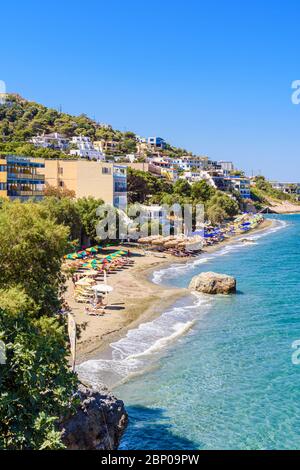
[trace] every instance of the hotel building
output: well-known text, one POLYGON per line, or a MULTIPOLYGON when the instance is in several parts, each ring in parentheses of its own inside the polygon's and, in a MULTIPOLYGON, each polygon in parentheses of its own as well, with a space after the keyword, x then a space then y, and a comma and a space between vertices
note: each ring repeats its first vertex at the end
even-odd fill
POLYGON ((0 197, 8 197, 11 199, 16 199, 25 200, 29 198, 41 199, 43 197, 43 193, 45 181, 44 170, 44 162, 21 156, 9 155, 0 159, 0 197))
POLYGON ((79 160, 50 160, 45 160, 45 183, 53 187, 64 188, 74 191, 76 198, 87 197, 91 196, 95 198, 101 199, 106 203, 111 204, 117 208, 126 209, 127 201, 127 170, 126 166, 107 162, 79 160))

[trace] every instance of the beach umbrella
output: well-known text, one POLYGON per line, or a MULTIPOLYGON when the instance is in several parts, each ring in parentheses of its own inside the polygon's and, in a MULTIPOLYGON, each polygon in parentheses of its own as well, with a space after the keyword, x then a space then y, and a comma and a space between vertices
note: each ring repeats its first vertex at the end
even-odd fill
POLYGON ((92 288, 95 292, 100 293, 109 293, 113 291, 113 287, 106 284, 99 284, 92 287, 92 288))
POLYGON ((149 237, 145 237, 138 239, 138 243, 145 244, 149 243, 151 240, 149 240, 149 237))
POLYGON ((67 254, 66 257, 67 259, 71 259, 75 260, 73 259, 78 259, 78 255, 77 252, 72 252, 74 253, 67 254))
POLYGON ((186 242, 181 242, 176 246, 181 249, 185 249, 186 245, 186 242))
POLYGON ((163 238, 158 238, 151 241, 152 246, 153 245, 160 245, 164 243, 164 242, 163 238))
POLYGON ((93 281, 89 279, 84 277, 85 278, 81 278, 78 282, 77 280, 76 285, 85 286, 92 285, 90 284, 94 282, 93 281))
POLYGON ((170 240, 172 241, 167 241, 169 242, 164 243, 164 247, 167 248, 171 248, 176 247, 179 242, 177 241, 179 240, 170 240))
POLYGON ((101 265, 101 261, 99 260, 98 260, 92 259, 94 260, 91 260, 83 264, 82 267, 92 267, 90 268, 97 267, 100 263, 101 265))
POLYGON ((90 270, 84 273, 85 278, 86 277, 90 277, 94 276, 98 274, 98 271, 97 271, 93 269, 90 270))
POLYGON ((91 248, 86 249, 86 252, 91 253, 98 253, 98 252, 97 248, 93 247, 89 247, 91 248))

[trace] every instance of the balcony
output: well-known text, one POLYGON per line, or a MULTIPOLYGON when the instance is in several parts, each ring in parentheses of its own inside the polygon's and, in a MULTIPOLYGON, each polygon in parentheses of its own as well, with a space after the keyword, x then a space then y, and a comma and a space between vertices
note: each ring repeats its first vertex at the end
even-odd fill
POLYGON ((40 197, 44 196, 44 192, 43 191, 19 190, 8 190, 7 192, 8 196, 13 197, 40 197))
POLYGON ((28 173, 20 173, 10 172, 7 174, 7 178, 11 180, 17 180, 36 181, 45 181, 45 175, 34 174, 28 173))

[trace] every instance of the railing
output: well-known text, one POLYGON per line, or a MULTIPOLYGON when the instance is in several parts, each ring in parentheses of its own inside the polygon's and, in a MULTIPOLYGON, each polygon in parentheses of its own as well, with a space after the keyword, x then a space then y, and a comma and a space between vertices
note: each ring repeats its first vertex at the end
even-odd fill
POLYGON ((18 173, 9 172, 7 176, 8 176, 8 179, 16 179, 31 180, 35 180, 44 181, 45 179, 45 175, 34 174, 18 173))
POLYGON ((32 197, 43 196, 45 192, 41 191, 25 191, 19 190, 21 191, 15 190, 8 190, 8 196, 19 197, 17 196, 24 197, 32 197))

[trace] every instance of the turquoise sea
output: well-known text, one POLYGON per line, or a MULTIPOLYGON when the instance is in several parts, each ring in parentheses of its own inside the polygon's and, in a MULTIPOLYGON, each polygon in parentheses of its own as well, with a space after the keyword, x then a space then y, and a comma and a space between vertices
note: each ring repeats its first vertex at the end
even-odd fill
POLYGON ((238 295, 229 297, 194 295, 185 298, 156 319, 130 331, 126 337, 111 346, 110 357, 86 362, 80 366, 79 372, 93 382, 104 381, 112 385, 117 384, 114 393, 125 402, 130 418, 130 424, 121 444, 121 449, 183 449, 300 449, 300 367, 292 364, 292 342, 300 338, 300 215, 272 216, 275 221, 274 227, 266 232, 249 235, 250 243, 236 242, 212 254, 154 273, 153 282, 186 287, 193 276, 203 271, 214 271, 234 275, 238 281, 238 295))

